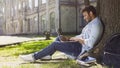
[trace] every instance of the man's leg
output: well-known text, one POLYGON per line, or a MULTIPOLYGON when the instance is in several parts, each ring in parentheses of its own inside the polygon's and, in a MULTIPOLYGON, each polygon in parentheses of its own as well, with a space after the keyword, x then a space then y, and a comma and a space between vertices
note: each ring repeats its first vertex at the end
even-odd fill
POLYGON ((69 54, 76 56, 78 56, 81 51, 82 45, 78 42, 64 42, 56 41, 54 42, 44 49, 42 51, 34 53, 34 56, 35 60, 40 59, 45 56, 50 55, 52 55, 56 50, 69 54))
MULTIPOLYGON (((19 58, 21 58, 22 60, 24 60, 24 61, 28 61, 28 62, 34 62, 36 59, 34 58, 34 54, 28 54, 28 55, 19 55, 19 58)), ((47 55, 47 53, 44 54, 44 51, 50 48, 49 47, 51 48, 50 46, 44 50, 43 50, 43 54, 40 57, 43 56, 42 59, 47 59, 51 57, 49 55, 51 55, 52 53, 47 55), (44 55, 47 55, 47 56, 44 56, 44 55)), ((60 42, 60 40, 59 40, 59 36, 56 39, 55 41, 60 42)), ((42 52, 39 52, 42 53, 42 52)), ((46 51, 47 52, 47 51, 46 51)))

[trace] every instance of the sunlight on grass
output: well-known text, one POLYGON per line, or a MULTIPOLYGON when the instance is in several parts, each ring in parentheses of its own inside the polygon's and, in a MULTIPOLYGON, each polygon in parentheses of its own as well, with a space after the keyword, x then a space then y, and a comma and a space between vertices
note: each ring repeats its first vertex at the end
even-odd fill
MULTIPOLYGON (((9 57, 13 58, 14 55, 14 59, 18 57, 18 55, 23 54, 27 54, 35 52, 40 50, 44 48, 50 44, 52 41, 53 43, 53 38, 52 40, 48 40, 36 41, 31 41, 18 44, 14 45, 7 46, 5 47, 1 47, 0 50, 0 56, 4 57, 5 58, 6 56, 6 61, 11 61, 10 58, 7 57, 9 57)), ((15 68, 79 68, 79 66, 75 63, 74 62, 69 60, 65 60, 64 62, 58 63, 54 63, 40 64, 31 64, 33 63, 27 64, 22 64, 17 66, 13 66, 15 68)), ((12 66, 13 65, 8 66, 10 65, 3 65, 2 68, 12 68, 12 66)))
POLYGON ((20 44, 12 45, 0 48, 0 56, 18 56, 20 54, 26 54, 35 52, 40 50, 44 48, 50 44, 53 40, 45 40, 47 41, 44 40, 42 41, 35 41, 25 42, 20 44))
POLYGON ((12 65, 8 66, 2 66, 2 68, 80 68, 79 65, 74 62, 75 61, 69 60, 65 60, 64 62, 56 63, 51 63, 43 64, 39 63, 35 64, 35 63, 21 64, 16 66, 12 65))
POLYGON ((37 65, 29 64, 30 65, 27 64, 25 65, 13 66, 2 66, 2 68, 42 68, 41 65, 35 64, 37 65))

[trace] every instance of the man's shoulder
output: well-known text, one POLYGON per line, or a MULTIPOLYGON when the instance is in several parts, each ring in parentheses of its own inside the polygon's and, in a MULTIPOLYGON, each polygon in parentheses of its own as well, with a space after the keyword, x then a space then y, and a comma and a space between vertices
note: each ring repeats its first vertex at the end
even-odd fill
POLYGON ((92 22, 93 25, 97 25, 101 24, 101 21, 97 16, 92 22))

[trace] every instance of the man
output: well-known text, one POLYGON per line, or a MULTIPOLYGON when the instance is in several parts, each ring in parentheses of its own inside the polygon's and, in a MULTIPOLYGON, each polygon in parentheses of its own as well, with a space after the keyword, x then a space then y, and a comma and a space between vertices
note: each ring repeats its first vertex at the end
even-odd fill
POLYGON ((83 29, 81 34, 76 36, 69 39, 69 41, 63 41, 61 42, 58 36, 56 39, 56 40, 47 47, 40 51, 32 54, 26 55, 22 55, 19 57, 26 61, 33 62, 36 60, 41 59, 46 56, 50 55, 51 56, 56 50, 60 51, 69 55, 71 55, 75 57, 76 60, 77 58, 82 52, 90 50, 93 46, 99 39, 101 36, 103 29, 103 27, 100 20, 97 16, 96 13, 96 9, 92 6, 87 6, 89 7, 85 7, 82 11, 84 18, 86 21, 87 22, 88 22, 87 24, 83 29))

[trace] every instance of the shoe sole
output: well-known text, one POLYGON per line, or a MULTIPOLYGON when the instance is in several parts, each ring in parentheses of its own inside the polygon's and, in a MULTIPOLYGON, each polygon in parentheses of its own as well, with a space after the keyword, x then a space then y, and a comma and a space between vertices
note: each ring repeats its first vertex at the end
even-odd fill
POLYGON ((76 62, 81 65, 89 67, 87 66, 90 66, 90 63, 92 63, 96 62, 96 60, 87 62, 85 62, 77 60, 76 62))
POLYGON ((86 67, 90 66, 90 65, 84 62, 77 60, 76 61, 77 63, 84 66, 88 66, 86 67))
POLYGON ((96 60, 93 61, 85 62, 87 64, 96 62, 96 60))

